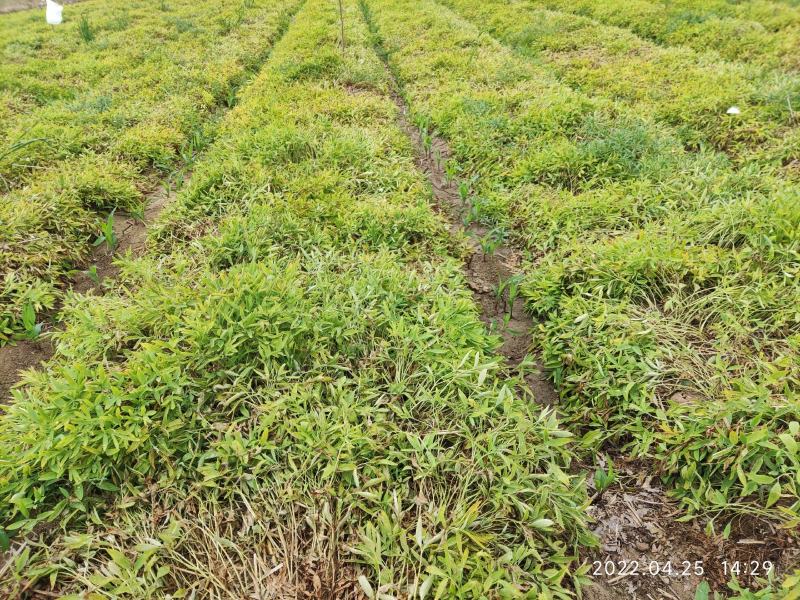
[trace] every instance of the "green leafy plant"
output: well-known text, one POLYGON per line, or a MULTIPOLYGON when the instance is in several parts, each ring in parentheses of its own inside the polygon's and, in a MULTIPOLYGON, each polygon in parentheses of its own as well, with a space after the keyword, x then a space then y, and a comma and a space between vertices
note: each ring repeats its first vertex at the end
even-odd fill
POLYGON ((593 478, 595 489, 598 494, 601 494, 617 481, 617 475, 615 471, 613 461, 609 458, 607 456, 605 460, 607 467, 598 466, 595 471, 593 478))
MULTIPOLYGON (((795 114, 798 84, 790 69, 797 27, 790 7, 719 1, 648 11, 647 3, 371 0, 315 2, 262 5, 200 2, 139 12, 121 36, 103 19, 103 50, 127 69, 97 81, 97 44, 75 44, 69 79, 58 61, 40 61, 40 31, 12 15, 0 21, 9 60, 0 65, 0 78, 12 87, 2 139, 49 139, 0 156, 0 171, 9 192, 0 205, 0 344, 38 331, 35 314, 63 303, 57 355, 16 389, 0 417, 0 549, 15 535, 14 559, 0 567, 0 588, 16 598, 39 586, 59 595, 256 597, 272 580, 293 581, 314 569, 314 593, 336 595, 342 575, 369 597, 574 597, 587 581, 585 550, 596 544, 586 524, 586 477, 600 494, 619 477, 611 460, 580 474, 576 451, 602 452, 605 445, 650 461, 690 517, 708 516, 708 531, 731 537, 731 514, 772 520, 791 531, 799 526, 798 290, 795 114), (408 105, 426 154, 441 163, 440 140, 450 144, 445 168, 467 212, 463 222, 485 224, 489 232, 479 242, 486 258, 502 244, 519 245, 523 273, 498 283, 509 323, 519 296, 537 319, 536 342, 561 397, 557 415, 519 394, 523 379, 498 353, 497 323, 485 327, 458 264, 447 224, 429 208, 429 187, 397 120, 395 85, 408 105), (119 284, 102 295, 61 294, 70 273, 88 258, 88 238, 115 250, 114 211, 142 215, 142 193, 167 174, 179 182, 192 171, 150 233, 153 247, 142 256, 120 258, 119 284), (746 52, 735 63, 692 50, 704 41, 721 53, 746 52), (736 119, 719 118, 734 101, 744 109, 736 119), (156 30, 161 51, 148 52, 156 30), (719 31, 743 31, 733 42, 719 31)), ((796 575, 752 591, 730 581, 731 592, 749 600, 796 588, 796 575)), ((109 13, 126 3, 108 0, 109 13)))
MULTIPOLYGON (((337 4, 307 1, 252 82, 242 88, 238 105, 215 124, 215 139, 151 233, 154 251, 120 261, 120 283, 101 295, 70 295, 63 309, 65 326, 58 334, 58 352, 42 372, 17 391, 0 427, 0 517, 32 550, 2 573, 2 587, 19 596, 26 585, 43 585, 63 595, 80 594, 90 585, 94 593, 156 598, 183 594, 240 596, 263 587, 277 563, 285 565, 278 576, 293 579, 306 557, 328 555, 377 597, 499 595, 515 589, 545 590, 564 599, 586 581, 586 568, 575 559, 575 549, 594 544, 585 519, 586 492, 583 477, 573 473, 572 435, 559 427, 557 417, 516 392, 522 382, 506 371, 496 338, 487 332, 455 259, 449 228, 430 206, 425 175, 414 168, 414 153, 395 117, 390 80, 354 3, 344 3, 347 52, 340 52, 337 4), (218 576, 220 566, 237 575, 224 580, 218 576)), ((318 572, 318 589, 338 590, 341 580, 323 567, 318 572)), ((103 194, 82 195, 101 210, 114 209, 103 194)))
MULTIPOLYGON (((119 67, 97 80, 97 41, 70 49, 70 78, 54 60, 38 65, 35 78, 21 77, 38 54, 18 55, 0 65, 0 78, 14 84, 26 106, 11 102, 9 119, 2 119, 5 143, 0 151, 0 185, 7 193, 0 205, 0 274, 13 272, 33 290, 45 286, 54 297, 62 296, 69 273, 83 263, 106 214, 115 208, 134 215, 142 211, 143 190, 150 189, 162 174, 189 168, 181 159, 194 160, 207 144, 197 132, 211 130, 225 103, 260 64, 300 3, 294 1, 257 11, 241 23, 242 36, 221 37, 216 26, 219 19, 239 19, 244 8, 236 3, 212 7, 207 1, 171 6, 168 18, 158 9, 128 15, 124 0, 109 0, 102 8, 117 18, 103 26, 102 49, 119 67), (191 42, 166 30, 177 22, 194 24, 191 42), (168 93, 154 93, 152 86, 154 72, 168 93), (152 45, 154 32, 158 32, 160 52, 144 51, 152 45), (116 21, 127 20, 124 29, 116 21), (96 81, 87 89, 86 81, 96 81)), ((25 294, 0 295, 0 344, 24 332, 21 317, 25 294)), ((40 30, 19 26, 18 15, 8 15, 0 24, 0 36, 18 49, 38 45, 40 30)), ((99 24, 89 15, 85 23, 91 33, 99 35, 99 24)))
POLYGON ((488 233, 480 238, 479 242, 484 260, 488 256, 492 255, 500 247, 505 243, 507 235, 505 228, 501 227, 496 227, 491 229, 488 233))
POLYGON ((517 273, 506 278, 500 281, 496 291, 497 296, 505 302, 509 317, 513 317, 513 308, 516 301, 520 296, 521 290, 521 286, 524 281, 524 275, 521 273, 517 273))
POLYGON ((37 322, 35 309, 32 303, 26 303, 23 308, 22 313, 22 322, 27 339, 36 339, 41 334, 42 324, 37 322))
POLYGON ((114 227, 114 210, 112 210, 101 224, 101 232, 94 242, 94 246, 98 246, 104 243, 112 253, 116 248, 119 242, 114 227))
POLYGON ((78 31, 81 38, 85 43, 91 43, 95 38, 95 34, 89 21, 87 17, 84 14, 80 19, 78 23, 78 31))
MULTIPOLYGON (((540 323, 539 342, 545 364, 559 388, 562 414, 594 452, 605 444, 621 445, 633 455, 651 457, 691 518, 700 512, 722 523, 736 512, 775 520, 788 527, 797 526, 800 503, 796 482, 800 466, 792 449, 797 440, 787 424, 800 420, 794 388, 784 383, 800 378, 796 309, 798 294, 793 236, 800 214, 789 192, 796 184, 775 172, 795 152, 782 137, 795 96, 784 79, 766 99, 732 63, 714 69, 691 51, 676 53, 565 10, 555 13, 534 4, 456 0, 417 4, 410 16, 406 0, 368 3, 367 15, 416 122, 451 144, 450 168, 463 182, 476 177, 476 185, 461 187, 461 199, 470 198, 463 222, 502 223, 529 258, 520 292, 540 323), (720 119, 734 100, 746 108, 734 122, 720 119), (579 30, 581 46, 563 46, 566 31, 572 40, 579 30), (574 47, 592 48, 592 67, 574 47), (442 15, 441 3, 455 14, 442 15)), ((753 69, 755 79, 770 75, 753 69)))
POLYGON ((88 277, 96 284, 99 284, 100 282, 99 276, 96 265, 91 265, 85 272, 88 277))
POLYGON ((710 593, 710 587, 707 581, 703 580, 699 584, 696 589, 695 596, 694 595, 695 600, 708 600, 710 593))

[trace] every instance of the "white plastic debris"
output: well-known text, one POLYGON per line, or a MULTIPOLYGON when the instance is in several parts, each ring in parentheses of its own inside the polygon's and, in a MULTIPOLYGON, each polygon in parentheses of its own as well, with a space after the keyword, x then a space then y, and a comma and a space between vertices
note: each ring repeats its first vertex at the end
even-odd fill
POLYGON ((741 113, 740 108, 736 106, 732 106, 727 109, 726 113, 729 115, 737 115, 741 113))
POLYGON ((56 25, 62 23, 62 16, 63 6, 57 3, 52 0, 46 0, 46 22, 51 25, 56 25))

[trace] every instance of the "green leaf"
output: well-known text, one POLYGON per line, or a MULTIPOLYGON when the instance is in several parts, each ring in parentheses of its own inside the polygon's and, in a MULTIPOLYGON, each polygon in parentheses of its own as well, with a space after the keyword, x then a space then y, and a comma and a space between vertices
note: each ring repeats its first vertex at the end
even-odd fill
POLYGON ((756 473, 750 473, 749 478, 760 485, 768 485, 774 482, 774 478, 770 476, 756 473))
POLYGON ((431 588, 434 582, 434 576, 430 575, 422 583, 419 588, 418 593, 420 600, 424 600, 431 588))
POLYGON ((779 481, 776 481, 770 490, 766 505, 767 509, 774 504, 780 499, 781 493, 781 485, 779 481))
POLYGON ((783 433, 778 436, 779 438, 790 452, 794 454, 798 453, 798 443, 791 434, 783 433))
POLYGON ((132 568, 132 564, 128 558, 121 552, 117 550, 112 548, 108 548, 107 551, 109 555, 112 559, 115 564, 124 570, 129 570, 132 568))
POLYGON ((710 592, 710 586, 704 579, 698 586, 695 593, 694 600, 708 600, 710 592))
POLYGON ((371 585, 367 579, 363 574, 358 577, 358 582, 364 593, 369 599, 374 599, 375 595, 374 591, 371 585))
POLYGON ((546 529, 552 526, 555 523, 550 519, 545 518, 541 518, 534 521, 531 525, 538 529, 546 529))

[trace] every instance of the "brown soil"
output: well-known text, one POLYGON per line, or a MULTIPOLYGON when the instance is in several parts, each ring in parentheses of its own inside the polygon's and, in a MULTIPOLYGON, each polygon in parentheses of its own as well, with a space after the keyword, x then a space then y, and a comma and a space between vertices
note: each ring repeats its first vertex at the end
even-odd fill
MULTIPOLYGON (((114 230, 119 243, 113 252, 105 245, 99 247, 94 250, 88 264, 96 267, 96 280, 88 275, 88 271, 78 272, 69 283, 70 289, 79 293, 93 291, 102 293, 104 280, 115 278, 119 270, 113 263, 115 256, 129 251, 136 257, 144 252, 147 236, 147 225, 157 217, 172 197, 164 187, 160 187, 149 195, 143 220, 124 214, 118 214, 115 219, 114 230)), ((45 323, 42 336, 35 340, 20 340, 11 345, 0 347, 0 405, 6 403, 10 397, 10 389, 19 381, 26 370, 37 368, 54 354, 54 348, 48 334, 55 327, 52 319, 45 323)))
POLYGON ((20 341, 14 345, 10 345, 0 348, 0 406, 10 395, 10 389, 20 378, 22 372, 28 369, 37 367, 52 356, 53 352, 52 346, 47 340, 39 339, 30 341, 26 340, 20 341))
POLYGON ((705 579, 712 590, 725 593, 736 561, 740 566, 739 581, 741 585, 758 587, 752 567, 757 567, 763 576, 766 562, 771 563, 777 573, 791 572, 800 562, 800 545, 787 531, 777 530, 767 523, 750 519, 733 522, 733 531, 727 541, 720 535, 710 536, 706 534, 701 520, 685 523, 676 521, 684 512, 666 494, 655 476, 649 474, 647 465, 615 456, 614 462, 619 481, 600 494, 596 492, 588 511, 594 522, 593 530, 600 540, 600 547, 587 558, 595 582, 583 592, 586 600, 659 599, 693 600, 698 585, 705 579))
POLYGON ((71 289, 76 292, 85 293, 89 291, 102 289, 103 280, 116 278, 119 269, 113 264, 116 256, 123 255, 129 251, 135 256, 143 255, 147 238, 147 227, 160 213, 171 199, 171 195, 165 187, 160 186, 148 196, 143 220, 124 213, 116 213, 113 228, 119 244, 113 250, 104 244, 95 249, 89 262, 89 266, 95 266, 94 278, 90 276, 88 271, 79 272, 74 277, 71 283, 71 289))
MULTIPOLYGON (((615 463, 619 473, 619 482, 603 492, 595 494, 588 509, 601 548, 586 558, 591 573, 600 570, 582 596, 588 600, 647 599, 693 600, 700 581, 706 580, 713 591, 725 593, 731 576, 724 571, 738 561, 741 568, 739 583, 746 585, 755 583, 753 574, 743 572, 756 564, 763 570, 765 561, 770 561, 779 573, 789 572, 800 564, 800 547, 797 539, 762 522, 738 523, 728 541, 709 537, 699 522, 683 523, 675 520, 684 513, 666 495, 647 465, 617 457, 615 463), (633 573, 632 563, 638 565, 637 575, 633 573), (604 575, 606 566, 612 575, 604 575), (627 574, 620 573, 624 565, 627 574)), ((449 220, 451 232, 457 236, 466 235, 471 253, 466 262, 464 272, 475 299, 481 308, 483 321, 501 334, 504 341, 499 351, 513 368, 532 356, 535 368, 525 379, 537 402, 549 406, 557 406, 559 397, 535 353, 531 332, 535 323, 524 311, 523 301, 517 298, 506 327, 502 326, 509 307, 508 297, 496 294, 498 283, 520 272, 521 253, 510 246, 500 244, 492 253, 484 254, 479 242, 489 231, 481 224, 462 224, 465 210, 458 192, 457 182, 449 181, 443 168, 451 154, 445 141, 433 135, 427 151, 419 130, 409 122, 407 105, 399 95, 395 95, 401 127, 415 144, 417 165, 426 175, 432 187, 436 208, 449 220)))

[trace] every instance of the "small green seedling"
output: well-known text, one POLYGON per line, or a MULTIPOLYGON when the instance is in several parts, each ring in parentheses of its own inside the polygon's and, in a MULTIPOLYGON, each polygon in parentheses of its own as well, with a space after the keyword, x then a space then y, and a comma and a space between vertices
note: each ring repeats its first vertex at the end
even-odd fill
POLYGON ((466 204, 469 198, 470 193, 469 190, 469 186, 465 181, 460 181, 458 188, 459 196, 461 200, 462 204, 466 204))
POLYGON ((423 149, 424 149, 426 156, 430 156, 432 148, 433 141, 433 137, 429 131, 425 131, 421 133, 423 149))
POLYGON ((436 148, 433 153, 433 157, 434 163, 437 169, 441 170, 442 166, 442 156, 440 148, 436 148))
POLYGON ((459 172, 459 168, 457 163, 453 160, 448 160, 445 165, 445 177, 448 182, 454 181, 457 177, 459 172))
POLYGON ((27 303, 23 308, 22 315, 22 322, 26 338, 32 340, 38 338, 41 333, 42 324, 36 322, 36 311, 31 303, 27 303))
POLYGON ((105 221, 101 226, 101 233, 95 241, 93 246, 97 247, 105 242, 112 253, 115 250, 118 244, 118 239, 114 230, 114 211, 112 210, 105 221))
POLYGON ((129 210, 129 213, 132 218, 139 221, 144 221, 145 217, 145 205, 139 205, 129 210))
POLYGON ((606 471, 600 465, 596 470, 594 476, 594 482, 597 493, 601 493, 608 489, 612 484, 616 482, 617 478, 612 459, 607 459, 608 466, 606 471))
POLYGON ((495 227, 479 240, 483 255, 485 261, 486 256, 494 254, 495 251, 505 243, 507 236, 506 228, 500 227, 495 227))
POLYGON ((420 140, 426 156, 430 156, 433 144, 433 137, 431 124, 429 119, 424 118, 422 119, 418 119, 417 125, 419 132, 420 140))
MULTIPOLYGON (((463 205, 466 205, 470 198, 477 184, 479 177, 478 175, 474 175, 468 179, 470 180, 463 180, 459 182, 458 188, 459 196, 463 205)), ((452 177, 455 178, 455 172, 452 177)))
POLYGON ((237 91, 235 87, 231 87, 226 91, 225 103, 227 108, 232 108, 236 105, 237 99, 237 91))
POLYGON ((519 273, 511 276, 499 283, 497 290, 498 299, 503 298, 508 309, 508 314, 510 318, 513 318, 513 307, 516 300, 519 297, 521 284, 523 280, 523 275, 519 273))
POLYGON ((464 215, 463 220, 464 227, 473 223, 480 223, 484 218, 486 216, 485 203, 482 198, 473 196, 468 198, 468 209, 464 215))
POLYGON ((80 36, 85 43, 89 43, 94 40, 95 36, 94 32, 87 18, 84 14, 81 18, 78 24, 78 29, 80 36))
MULTIPOLYGON (((198 128, 193 131, 188 140, 181 145, 179 149, 179 154, 183 163, 187 165, 192 164, 196 156, 202 149, 206 145, 204 136, 202 130, 198 128)), ((231 108, 236 102, 236 93, 235 89, 229 89, 226 98, 226 103, 231 108)))
POLYGON ((99 275, 97 271, 97 265, 91 265, 89 269, 85 272, 88 277, 96 284, 100 283, 99 275))

